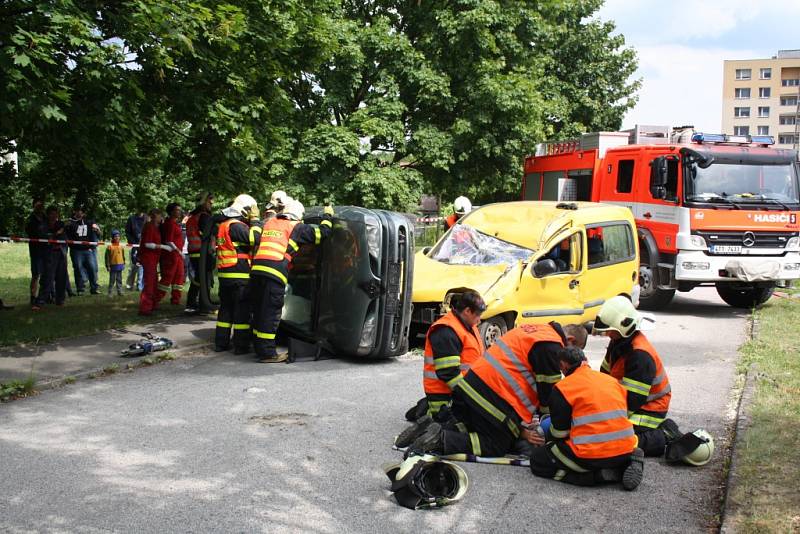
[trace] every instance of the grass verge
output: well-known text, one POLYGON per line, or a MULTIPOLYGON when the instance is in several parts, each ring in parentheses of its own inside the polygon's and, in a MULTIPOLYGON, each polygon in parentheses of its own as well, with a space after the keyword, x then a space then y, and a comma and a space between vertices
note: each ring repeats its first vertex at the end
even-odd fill
MULTIPOLYGON (((137 324, 150 323, 157 320, 182 314, 184 306, 174 306, 162 301, 160 310, 150 317, 138 317, 139 292, 129 291, 120 296, 107 297, 108 274, 102 264, 105 248, 98 246, 99 273, 99 295, 90 295, 87 289, 85 296, 68 298, 64 306, 60 307, 50 305, 37 312, 32 311, 29 304, 30 265, 27 245, 15 243, 0 243, 0 298, 8 305, 13 305, 14 309, 0 311, 0 347, 22 343, 43 343, 57 339, 87 335, 114 328, 137 324)), ((68 267, 68 273, 74 289, 73 271, 70 263, 68 267)), ((128 276, 127 266, 123 278, 128 276)))
POLYGON ((756 381, 749 426, 737 452, 737 481, 729 496, 737 507, 732 523, 739 532, 800 532, 800 493, 797 489, 797 482, 800 478, 800 464, 797 460, 797 434, 800 423, 800 305, 799 298, 774 298, 756 314, 759 334, 742 348, 741 370, 749 369, 753 363, 756 381))
POLYGON ((29 377, 23 380, 14 380, 0 384, 0 402, 3 402, 31 395, 36 392, 34 388, 36 380, 34 376, 30 375, 29 377))

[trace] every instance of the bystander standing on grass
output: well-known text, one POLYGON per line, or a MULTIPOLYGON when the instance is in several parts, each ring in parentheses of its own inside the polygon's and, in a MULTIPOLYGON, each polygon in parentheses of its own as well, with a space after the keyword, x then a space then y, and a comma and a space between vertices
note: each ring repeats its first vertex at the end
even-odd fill
POLYGON ((108 292, 108 296, 112 296, 112 292, 115 285, 118 296, 122 296, 122 285, 123 287, 122 277, 125 266, 125 251, 120 242, 120 232, 117 230, 112 230, 112 243, 106 247, 105 254, 105 266, 109 275, 108 292))

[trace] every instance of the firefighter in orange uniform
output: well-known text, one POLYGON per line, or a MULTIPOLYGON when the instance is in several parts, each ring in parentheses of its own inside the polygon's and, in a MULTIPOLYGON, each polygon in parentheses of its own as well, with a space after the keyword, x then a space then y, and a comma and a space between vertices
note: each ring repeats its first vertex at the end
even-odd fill
MULTIPOLYGON (((203 236, 202 231, 206 228, 208 219, 210 217, 214 198, 211 193, 206 192, 198 194, 196 207, 191 213, 186 222, 187 249, 191 266, 191 276, 190 285, 187 296, 186 313, 195 313, 199 308, 199 286, 200 260, 203 236)), ((213 269, 209 268, 208 273, 213 269)))
POLYGON ((559 351, 560 367, 565 377, 554 386, 550 399, 550 422, 544 434, 548 444, 533 449, 530 467, 534 475, 576 485, 589 486, 605 482, 621 482, 626 490, 634 490, 643 479, 644 452, 636 447, 637 440, 633 427, 627 416, 627 402, 625 389, 613 378, 591 369, 586 361, 582 351, 575 346, 559 351))
POLYGON ((479 293, 471 289, 464 288, 457 291, 450 303, 450 311, 437 320, 429 329, 426 336, 423 371, 423 386, 426 396, 424 400, 427 407, 427 413, 402 432, 395 440, 395 446, 403 448, 409 445, 426 430, 427 426, 435 419, 446 423, 450 416, 453 385, 465 375, 471 364, 483 355, 485 347, 478 329, 481 314, 485 311, 486 305, 479 293))
POLYGON ((219 352, 229 350, 231 343, 231 330, 233 330, 233 346, 235 354, 246 354, 249 350, 251 337, 250 310, 246 296, 247 285, 249 280, 252 254, 260 234, 259 212, 256 200, 248 195, 239 195, 230 206, 221 211, 227 219, 218 225, 216 244, 217 270, 220 306, 217 315, 215 334, 215 351, 219 352))
POLYGON ((642 319, 633 306, 630 300, 622 295, 607 300, 601 308, 595 321, 593 332, 603 334, 611 338, 606 355, 601 365, 601 371, 618 380, 627 391, 627 410, 639 440, 639 446, 647 456, 662 456, 668 443, 682 435, 676 423, 667 417, 671 396, 671 388, 669 380, 659 355, 639 328, 642 319))
POLYGON ((306 224, 300 222, 304 215, 304 207, 299 201, 291 199, 280 214, 268 220, 264 225, 252 264, 247 292, 251 303, 253 342, 258 361, 262 363, 275 363, 287 360, 287 354, 277 354, 276 337, 282 311, 289 271, 293 257, 299 251, 300 245, 307 244, 319 245, 330 233, 332 229, 333 208, 329 206, 325 207, 324 217, 320 225, 306 224))
POLYGON ((534 422, 534 416, 549 413, 549 398, 554 385, 561 379, 558 355, 563 346, 585 346, 587 332, 581 325, 567 325, 563 328, 557 322, 544 325, 525 324, 509 331, 485 352, 484 356, 473 362, 467 374, 453 383, 453 415, 459 424, 454 428, 434 422, 409 447, 416 453, 435 451, 446 454, 467 453, 479 456, 501 456, 515 449, 518 439, 529 437, 523 431, 534 422))
POLYGON ((170 303, 174 305, 180 304, 183 286, 185 282, 185 273, 182 252, 184 241, 183 234, 179 222, 182 217, 182 211, 180 205, 176 203, 170 203, 166 209, 167 217, 160 227, 162 247, 163 251, 160 257, 161 278, 156 291, 156 306, 166 294, 171 293, 170 303))
POLYGON ((445 230, 448 230, 458 222, 461 218, 472 210, 472 206, 470 200, 464 196, 459 196, 453 203, 454 213, 448 216, 445 220, 445 230))
POLYGON ((172 251, 170 247, 162 245, 160 227, 162 223, 162 213, 160 209, 154 208, 149 211, 149 220, 143 227, 139 246, 138 259, 143 267, 143 288, 140 294, 139 315, 151 315, 158 305, 157 292, 159 259, 163 248, 172 251))

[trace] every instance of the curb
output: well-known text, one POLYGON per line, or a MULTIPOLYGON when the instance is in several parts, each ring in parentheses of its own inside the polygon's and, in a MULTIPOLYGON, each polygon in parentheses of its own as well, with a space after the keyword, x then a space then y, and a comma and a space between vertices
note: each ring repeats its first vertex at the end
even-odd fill
MULTIPOLYGON (((735 534, 736 526, 733 519, 739 507, 738 503, 734 502, 731 496, 731 491, 739 479, 737 453, 744 445, 744 437, 751 421, 750 414, 756 382, 756 364, 751 364, 745 373, 745 381, 738 399, 735 422, 732 431, 728 472, 725 483, 719 532, 723 534, 735 534)), ((748 335, 748 341, 758 337, 758 323, 754 318, 750 324, 748 335)))
MULTIPOLYGON (((34 390, 38 392, 55 389, 71 384, 73 381, 101 377, 106 375, 105 369, 112 364, 107 364, 104 366, 84 370, 61 377, 48 379, 41 381, 37 381, 34 386, 34 390)), ((128 365, 133 364, 132 370, 143 366, 142 361, 149 356, 169 353, 176 357, 181 357, 195 352, 199 349, 210 346, 209 342, 204 341, 163 351, 131 358, 124 358, 120 357, 120 360, 128 365)))

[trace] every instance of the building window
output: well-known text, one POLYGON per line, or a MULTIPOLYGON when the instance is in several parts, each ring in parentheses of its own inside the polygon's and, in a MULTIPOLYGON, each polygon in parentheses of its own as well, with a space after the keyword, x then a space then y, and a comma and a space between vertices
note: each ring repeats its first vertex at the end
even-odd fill
POLYGON ((771 79, 771 68, 761 68, 760 71, 760 79, 768 80, 771 79))
POLYGON ((735 126, 734 129, 734 135, 749 135, 749 126, 735 126))
POLYGON ((750 107, 735 107, 734 110, 734 116, 738 118, 749 118, 750 116, 750 107))
POLYGON ((748 99, 750 98, 751 90, 750 88, 736 88, 735 91, 735 98, 738 99, 748 99))
POLYGON ((768 118, 769 116, 770 111, 770 107, 768 106, 760 106, 758 109, 758 117, 763 118, 768 118))
POLYGON ((758 126, 757 129, 758 135, 769 135, 769 126, 758 126))
POLYGON ((794 115, 783 115, 785 116, 780 116, 779 120, 779 124, 782 125, 792 125, 796 124, 796 116, 794 115))
POLYGON ((794 134, 780 134, 779 136, 778 143, 780 144, 791 145, 795 144, 795 138, 794 134))
POLYGON ((783 87, 787 87, 800 86, 800 79, 782 79, 781 83, 783 87))
POLYGON ((632 191, 632 187, 634 171, 634 160, 620 160, 618 164, 617 193, 629 193, 632 191))
POLYGON ((735 76, 736 80, 750 80, 751 78, 751 69, 736 69, 735 76))
POLYGON ((797 106, 798 100, 797 96, 781 96, 780 99, 780 105, 783 106, 797 106))
POLYGON ((761 87, 763 88, 759 88, 759 98, 765 99, 766 98, 770 98, 771 94, 771 88, 767 87, 761 87))

